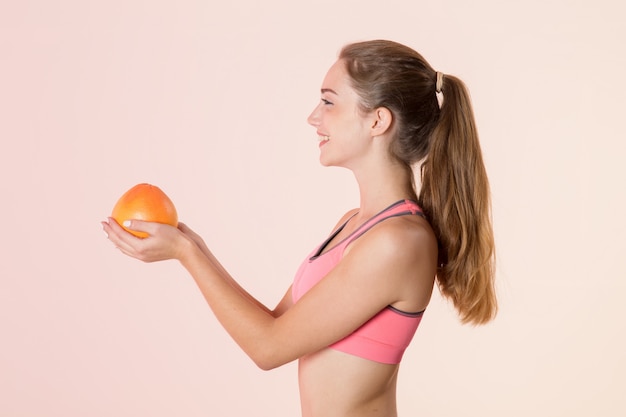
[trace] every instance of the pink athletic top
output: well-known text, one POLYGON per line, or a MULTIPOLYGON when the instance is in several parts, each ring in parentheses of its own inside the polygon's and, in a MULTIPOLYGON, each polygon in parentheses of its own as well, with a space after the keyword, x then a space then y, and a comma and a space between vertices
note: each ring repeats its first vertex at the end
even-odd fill
MULTIPOLYGON (((399 363, 421 320, 424 311, 408 314, 389 305, 352 333, 343 339, 329 346, 330 348, 377 362, 392 364, 399 363)), ((341 260, 346 247, 372 227, 387 218, 405 215, 424 215, 416 203, 410 200, 402 200, 393 204, 370 219, 351 234, 326 252, 322 253, 327 244, 346 226, 347 221, 333 233, 303 261, 296 274, 292 288, 292 299, 295 304, 304 294, 328 274, 341 260)))

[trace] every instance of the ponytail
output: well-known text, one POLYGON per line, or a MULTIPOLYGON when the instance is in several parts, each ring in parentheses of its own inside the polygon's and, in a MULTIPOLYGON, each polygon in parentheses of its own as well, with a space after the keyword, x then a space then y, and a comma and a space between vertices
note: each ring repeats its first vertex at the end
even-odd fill
POLYGON ((497 304, 494 286, 495 262, 495 250, 491 219, 489 185, 483 161, 469 96, 464 84, 456 77, 445 74, 441 88, 443 98, 438 121, 431 135, 428 153, 421 167, 421 187, 419 200, 435 231, 439 244, 439 255, 437 279, 441 294, 452 301, 459 313, 462 323, 484 324, 494 318, 497 311, 497 304))

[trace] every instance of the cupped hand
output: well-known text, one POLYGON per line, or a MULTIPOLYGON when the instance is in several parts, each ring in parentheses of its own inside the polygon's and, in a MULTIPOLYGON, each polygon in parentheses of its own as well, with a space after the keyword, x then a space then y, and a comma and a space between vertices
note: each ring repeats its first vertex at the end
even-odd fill
POLYGON ((177 228, 169 225, 159 223, 136 220, 131 220, 128 224, 125 222, 124 226, 131 230, 145 232, 150 236, 143 238, 139 238, 128 232, 118 224, 116 220, 108 217, 107 221, 102 222, 103 229, 108 238, 120 251, 129 256, 145 262, 153 262, 171 259, 176 259, 180 260, 190 245, 196 245, 193 238, 177 228))

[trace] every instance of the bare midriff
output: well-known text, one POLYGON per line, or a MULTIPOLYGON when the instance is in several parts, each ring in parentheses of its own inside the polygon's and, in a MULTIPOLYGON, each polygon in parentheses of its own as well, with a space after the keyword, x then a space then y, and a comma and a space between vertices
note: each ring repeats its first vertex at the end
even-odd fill
POLYGON ((302 417, 396 417, 396 384, 399 365, 383 364, 326 348, 319 352, 301 358, 299 362, 299 380, 302 411, 302 417))

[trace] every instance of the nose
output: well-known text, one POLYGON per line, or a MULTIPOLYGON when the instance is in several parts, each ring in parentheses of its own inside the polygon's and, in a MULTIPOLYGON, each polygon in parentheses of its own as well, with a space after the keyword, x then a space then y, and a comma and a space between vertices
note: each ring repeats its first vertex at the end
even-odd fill
POLYGON ((308 115, 307 121, 310 125, 314 127, 318 127, 319 125, 319 105, 317 105, 309 116, 308 115))

